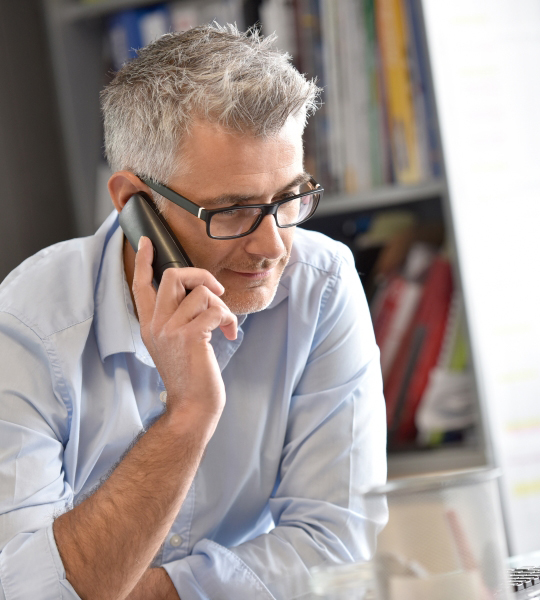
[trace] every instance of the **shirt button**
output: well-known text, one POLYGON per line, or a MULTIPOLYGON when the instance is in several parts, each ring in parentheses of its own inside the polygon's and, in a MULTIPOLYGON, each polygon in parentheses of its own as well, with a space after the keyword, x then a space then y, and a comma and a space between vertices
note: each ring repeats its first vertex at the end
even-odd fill
POLYGON ((165 404, 166 404, 167 398, 167 393, 166 391, 162 391, 159 396, 162 403, 165 404))
POLYGON ((182 537, 177 534, 173 534, 175 535, 172 535, 169 541, 170 545, 174 547, 176 547, 180 546, 183 540, 182 541, 182 537))

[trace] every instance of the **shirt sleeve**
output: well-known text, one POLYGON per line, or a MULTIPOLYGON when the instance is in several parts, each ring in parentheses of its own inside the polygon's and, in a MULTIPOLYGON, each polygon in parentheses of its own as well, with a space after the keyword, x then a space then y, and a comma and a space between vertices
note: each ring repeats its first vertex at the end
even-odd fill
POLYGON ((376 536, 388 519, 386 503, 364 505, 360 492, 362 488, 380 484, 386 480, 386 422, 379 357, 367 304, 350 252, 346 249, 339 272, 329 283, 323 297, 310 355, 290 405, 289 423, 281 460, 279 478, 269 504, 275 525, 274 529, 238 546, 229 549, 208 540, 202 540, 195 545, 189 557, 164 565, 183 600, 219 599, 254 600, 305 598, 309 592, 309 570, 315 566, 371 559, 375 548, 376 536))
POLYGON ((79 597, 66 579, 64 570, 53 535, 52 524, 54 516, 65 511, 72 503, 73 494, 64 477, 63 454, 68 416, 65 404, 54 389, 54 364, 44 341, 29 327, 13 315, 0 311, 0 600, 57 599, 74 599, 79 597))

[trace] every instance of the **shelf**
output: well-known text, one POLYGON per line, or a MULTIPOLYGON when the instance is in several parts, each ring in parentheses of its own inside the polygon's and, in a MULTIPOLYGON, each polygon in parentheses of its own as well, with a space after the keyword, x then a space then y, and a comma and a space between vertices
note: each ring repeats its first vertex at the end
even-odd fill
POLYGON ((347 195, 345 194, 324 196, 322 201, 317 210, 317 217, 328 215, 351 212, 361 210, 378 208, 422 200, 436 197, 440 198, 445 192, 445 186, 443 181, 437 179, 415 185, 400 185, 384 186, 356 194, 347 195))
POLYGON ((86 3, 73 1, 65 4, 62 10, 62 16, 64 20, 73 22, 82 20, 102 17, 124 9, 136 8, 160 3, 164 0, 105 0, 86 3))
POLYGON ((451 471, 486 466, 488 461, 484 449, 479 447, 463 446, 454 446, 444 448, 430 449, 397 453, 389 453, 388 458, 388 479, 451 471))

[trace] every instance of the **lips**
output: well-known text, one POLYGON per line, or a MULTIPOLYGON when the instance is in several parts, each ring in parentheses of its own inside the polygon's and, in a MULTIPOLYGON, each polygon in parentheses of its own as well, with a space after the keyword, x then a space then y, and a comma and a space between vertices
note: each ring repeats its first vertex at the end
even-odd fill
POLYGON ((269 270, 253 272, 247 272, 231 271, 237 275, 251 279, 261 279, 270 275, 273 269, 269 269, 269 270))

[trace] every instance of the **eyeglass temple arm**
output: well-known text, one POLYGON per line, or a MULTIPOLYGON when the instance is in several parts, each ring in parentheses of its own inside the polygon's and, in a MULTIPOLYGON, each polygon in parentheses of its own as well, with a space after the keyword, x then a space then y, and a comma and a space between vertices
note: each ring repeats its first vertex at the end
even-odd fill
POLYGON ((167 187, 143 177, 139 177, 143 183, 161 195, 199 218, 203 218, 206 212, 204 208, 194 203, 167 187))

